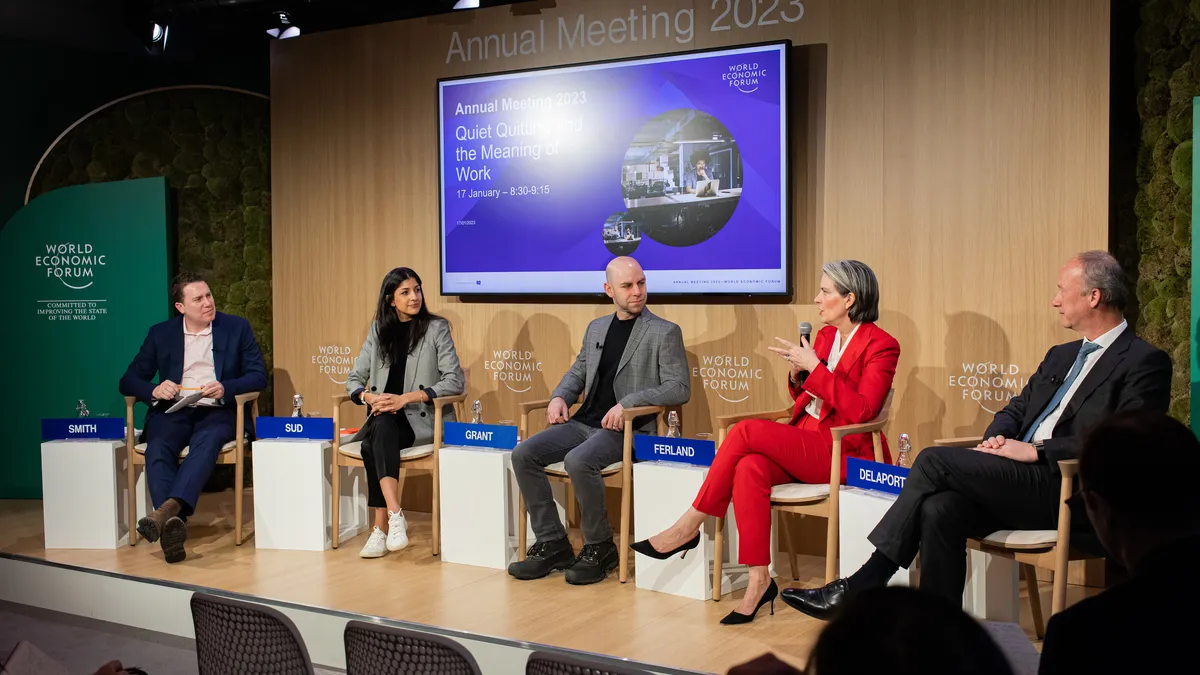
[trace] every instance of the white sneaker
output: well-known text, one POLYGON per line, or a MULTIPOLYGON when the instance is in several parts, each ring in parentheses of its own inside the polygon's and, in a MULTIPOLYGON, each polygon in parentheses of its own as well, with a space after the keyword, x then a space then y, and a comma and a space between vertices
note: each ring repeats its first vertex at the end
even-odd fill
POLYGON ((407 531, 407 523, 402 511, 393 513, 389 511, 389 531, 386 537, 386 549, 393 552, 402 550, 408 546, 409 542, 407 531))
POLYGON ((380 528, 374 527, 365 545, 359 554, 361 558, 379 558, 384 556, 388 552, 385 543, 388 537, 380 528))

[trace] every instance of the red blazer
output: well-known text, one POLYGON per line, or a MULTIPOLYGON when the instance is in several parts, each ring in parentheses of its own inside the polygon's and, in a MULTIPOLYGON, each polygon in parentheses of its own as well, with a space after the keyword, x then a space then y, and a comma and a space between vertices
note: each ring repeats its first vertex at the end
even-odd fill
MULTIPOLYGON (((801 388, 789 381, 789 391, 795 402, 790 424, 795 425, 809 415, 805 409, 815 396, 823 400, 818 425, 827 447, 832 448, 831 427, 870 422, 879 414, 892 385, 901 349, 896 339, 872 323, 862 323, 832 372, 823 364, 812 371, 801 388)), ((851 456, 874 461, 874 452, 870 434, 858 434, 844 438, 842 445, 842 480, 846 477, 845 460, 851 456)), ((827 361, 835 338, 836 327, 826 326, 818 332, 812 348, 823 361, 827 361)), ((885 461, 891 462, 891 456, 885 436, 883 446, 885 461)))

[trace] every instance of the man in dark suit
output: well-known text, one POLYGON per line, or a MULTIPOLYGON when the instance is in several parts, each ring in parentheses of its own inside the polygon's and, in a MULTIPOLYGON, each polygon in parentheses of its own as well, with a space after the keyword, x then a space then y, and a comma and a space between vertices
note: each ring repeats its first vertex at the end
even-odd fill
POLYGON ((154 511, 139 521, 137 531, 150 542, 159 540, 168 563, 185 559, 186 518, 194 512, 200 494, 224 445, 236 438, 236 395, 266 389, 267 377, 262 355, 247 319, 216 312, 212 292, 201 276, 185 272, 176 276, 171 292, 180 316, 152 326, 140 350, 119 382, 120 393, 146 401, 150 407, 145 423, 146 470, 154 511), (198 393, 203 398, 175 412, 166 412, 179 398, 198 393), (179 455, 186 446, 189 454, 180 462, 179 455), (157 373, 159 383, 152 382, 157 373))
POLYGON ((1044 530, 1056 528, 1060 483, 1059 460, 1078 458, 1081 437, 1113 413, 1125 410, 1167 411, 1170 396, 1171 362, 1168 355, 1136 337, 1122 316, 1130 295, 1122 268, 1108 252, 1090 251, 1079 255, 1060 268, 1058 290, 1053 301, 1063 326, 1081 334, 1084 339, 1052 347, 1021 393, 996 415, 977 448, 932 447, 920 453, 897 500, 868 537, 877 550, 857 573, 816 589, 786 589, 781 595, 787 604, 815 618, 829 618, 847 595, 885 584, 899 567, 907 567, 921 551, 921 588, 960 603, 966 574, 965 541, 1005 529, 1044 530))
POLYGON ((1070 501, 1074 509, 1085 509, 1103 546, 1132 575, 1128 581, 1053 616, 1047 627, 1039 673, 1049 675, 1064 673, 1165 673, 1186 670, 1193 657, 1194 623, 1186 619, 1200 602, 1200 585, 1192 573, 1200 559, 1200 493, 1193 484, 1200 471, 1200 443, 1188 427, 1159 413, 1133 412, 1116 416, 1097 427, 1085 441, 1079 466, 1081 489, 1070 501), (1159 452, 1160 461, 1135 460, 1131 455, 1150 447, 1159 452))

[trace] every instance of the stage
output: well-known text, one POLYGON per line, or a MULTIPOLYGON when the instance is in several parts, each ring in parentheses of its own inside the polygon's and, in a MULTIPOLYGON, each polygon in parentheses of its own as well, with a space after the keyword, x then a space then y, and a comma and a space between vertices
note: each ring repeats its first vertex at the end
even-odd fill
MULTIPOLYGON (((825 623, 807 617, 778 602, 774 617, 763 610, 756 621, 746 626, 721 626, 718 621, 737 606, 741 591, 718 602, 693 600, 636 588, 633 581, 620 585, 614 572, 602 584, 580 587, 566 585, 561 572, 537 581, 519 582, 499 570, 444 563, 430 555, 430 522, 427 514, 409 513, 411 545, 378 561, 358 558, 365 534, 343 543, 339 549, 320 552, 256 551, 252 525, 242 547, 233 546, 232 492, 206 495, 189 525, 188 559, 178 565, 165 564, 159 545, 143 542, 113 550, 46 550, 43 545, 41 501, 0 500, 0 553, 9 554, 5 563, 35 565, 21 558, 53 563, 51 567, 93 571, 99 578, 119 577, 148 584, 208 588, 299 606, 380 617, 474 635, 486 640, 516 641, 595 653, 642 662, 661 672, 684 670, 719 673, 769 651, 800 668, 825 623)), ((780 556, 779 586, 820 584, 825 561, 817 557, 801 557, 798 583, 786 575, 786 556, 780 556)), ((1027 635, 1034 639, 1027 601, 1023 601, 1020 625, 1027 635)), ((1097 590, 1071 586, 1068 597, 1069 604, 1097 590)), ((1043 605, 1049 607, 1049 584, 1042 583, 1043 605)), ((8 590, 2 599, 15 601, 8 590)))

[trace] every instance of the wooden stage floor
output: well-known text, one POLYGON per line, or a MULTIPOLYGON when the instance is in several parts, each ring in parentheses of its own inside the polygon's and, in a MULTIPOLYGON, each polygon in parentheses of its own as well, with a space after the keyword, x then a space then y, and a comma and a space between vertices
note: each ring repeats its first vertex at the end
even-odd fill
MULTIPOLYGON (((427 514, 410 514, 410 548, 375 561, 358 558, 365 534, 343 543, 339 549, 322 552, 256 551, 251 526, 245 545, 233 546, 232 492, 205 495, 199 513, 189 522, 188 560, 176 565, 165 564, 159 545, 143 543, 114 550, 46 550, 43 543, 41 501, 0 500, 0 551, 99 570, 219 589, 268 598, 633 659, 659 665, 719 673, 768 651, 801 668, 825 623, 807 617, 777 601, 774 617, 763 610, 751 625, 722 627, 717 621, 737 606, 728 596, 720 602, 702 602, 636 588, 633 579, 620 585, 614 572, 602 584, 580 587, 566 585, 561 572, 528 583, 514 580, 503 571, 441 562, 430 554, 430 522, 427 514)), ((780 556, 779 585, 819 586, 823 575, 824 558, 802 557, 797 583, 786 574, 786 556, 780 556)), ((1023 602, 1021 627, 1034 639, 1027 602, 1023 602)), ((1096 591, 1071 586, 1068 603, 1096 591)), ((1050 609, 1049 584, 1042 584, 1043 608, 1050 609)))

